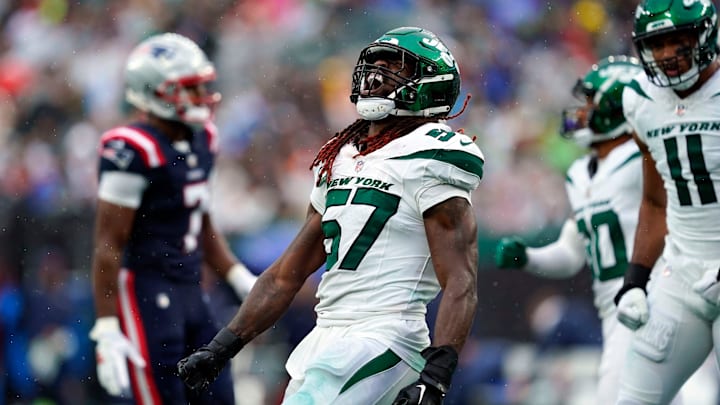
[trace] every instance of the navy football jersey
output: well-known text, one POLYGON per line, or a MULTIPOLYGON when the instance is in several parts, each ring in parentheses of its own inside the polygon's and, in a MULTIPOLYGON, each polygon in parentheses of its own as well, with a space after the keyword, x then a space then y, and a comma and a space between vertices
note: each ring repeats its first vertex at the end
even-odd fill
POLYGON ((115 183, 112 187, 117 199, 103 198, 102 186, 99 198, 137 209, 131 234, 123 256, 122 266, 134 271, 157 272, 168 278, 180 281, 196 282, 200 280, 202 253, 198 238, 202 225, 202 218, 209 206, 208 178, 213 167, 217 138, 216 127, 209 125, 204 130, 196 132, 189 141, 173 141, 148 125, 135 124, 128 126, 116 127, 106 132, 101 139, 99 174, 101 180, 115 183), (137 196, 126 200, 124 194, 137 196), (141 184, 128 186, 131 182, 141 184))

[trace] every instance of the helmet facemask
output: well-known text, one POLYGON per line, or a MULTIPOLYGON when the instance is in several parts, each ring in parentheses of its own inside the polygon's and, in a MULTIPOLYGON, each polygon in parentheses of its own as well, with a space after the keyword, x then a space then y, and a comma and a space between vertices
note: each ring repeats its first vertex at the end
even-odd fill
POLYGON ((389 44, 370 45, 362 51, 358 62, 353 72, 352 91, 351 99, 356 103, 358 112, 363 117, 370 120, 379 120, 391 115, 398 115, 398 109, 407 109, 408 105, 417 99, 418 60, 415 56, 400 48, 389 44), (375 64, 379 60, 387 61, 387 66, 375 64), (380 90, 384 86, 386 91, 380 90))
POLYGON ((161 108, 153 112, 164 118, 172 119, 176 117, 181 121, 192 126, 202 126, 213 117, 215 107, 221 99, 220 93, 209 90, 210 85, 215 76, 214 70, 201 75, 185 77, 175 80, 168 80, 159 85, 153 92, 159 102, 155 104, 165 104, 161 108))
POLYGON ((703 46, 698 44, 707 44, 709 40, 708 36, 710 29, 698 30, 690 28, 684 28, 665 33, 661 35, 654 35, 636 40, 636 46, 641 60, 650 80, 659 87, 668 87, 682 91, 691 87, 698 81, 700 72, 708 66, 712 60, 708 55, 707 45, 703 46), (666 57, 657 61, 653 54, 653 48, 658 47, 670 38, 685 38, 684 43, 679 46, 674 56, 666 57), (669 75, 665 72, 678 72, 669 75))

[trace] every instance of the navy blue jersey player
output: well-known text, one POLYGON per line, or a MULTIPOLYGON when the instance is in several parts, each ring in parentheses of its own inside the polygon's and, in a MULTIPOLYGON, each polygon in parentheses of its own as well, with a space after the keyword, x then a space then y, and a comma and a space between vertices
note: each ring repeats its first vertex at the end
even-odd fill
POLYGON ((223 237, 216 231, 208 214, 209 199, 208 178, 212 170, 218 133, 211 121, 213 107, 220 99, 220 93, 210 93, 205 85, 216 77, 214 68, 200 48, 191 40, 176 34, 167 33, 148 38, 135 48, 128 59, 125 71, 127 101, 140 111, 138 122, 110 129, 101 137, 98 201, 94 241, 93 274, 96 321, 90 336, 96 343, 98 381, 113 396, 130 396, 130 387, 136 404, 205 403, 234 404, 231 381, 228 370, 210 392, 201 394, 187 390, 175 372, 175 362, 217 333, 202 297, 200 282, 203 265, 224 277, 242 299, 249 291, 256 279, 230 252, 223 237))

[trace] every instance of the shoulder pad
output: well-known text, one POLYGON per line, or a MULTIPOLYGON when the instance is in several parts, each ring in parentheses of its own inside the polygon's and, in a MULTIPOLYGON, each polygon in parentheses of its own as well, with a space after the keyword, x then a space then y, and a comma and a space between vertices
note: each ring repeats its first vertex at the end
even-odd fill
POLYGON ((448 126, 437 123, 432 123, 421 126, 411 133, 392 142, 382 149, 389 154, 388 159, 431 159, 453 165, 460 169, 482 178, 485 159, 483 154, 471 138, 464 134, 452 131, 448 126))
POLYGON ((146 167, 153 168, 161 166, 165 164, 166 160, 156 139, 148 133, 137 128, 124 126, 114 128, 104 133, 101 138, 100 143, 100 150, 101 156, 108 159, 122 167, 122 161, 115 161, 121 158, 109 152, 115 150, 123 149, 128 147, 138 153, 146 167))

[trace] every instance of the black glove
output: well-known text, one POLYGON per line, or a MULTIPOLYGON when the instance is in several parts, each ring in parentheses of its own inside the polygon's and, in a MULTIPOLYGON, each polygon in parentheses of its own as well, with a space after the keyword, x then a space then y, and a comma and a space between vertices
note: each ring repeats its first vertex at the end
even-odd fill
POLYGON ((623 295, 628 291, 634 288, 641 288, 647 295, 646 286, 649 279, 652 269, 643 265, 635 263, 629 263, 625 272, 623 285, 614 298, 614 302, 617 306, 623 295))
POLYGON ((203 346, 189 356, 180 360, 177 365, 179 377, 192 389, 206 389, 217 377, 228 361, 238 353, 244 345, 241 339, 227 328, 222 328, 207 346, 203 346))
POLYGON ((458 353, 450 346, 443 346, 439 347, 430 347, 423 350, 421 354, 426 360, 426 364, 418 380, 414 383, 402 389, 394 401, 392 405, 442 405, 444 397, 449 390, 452 377, 458 362, 458 353))

